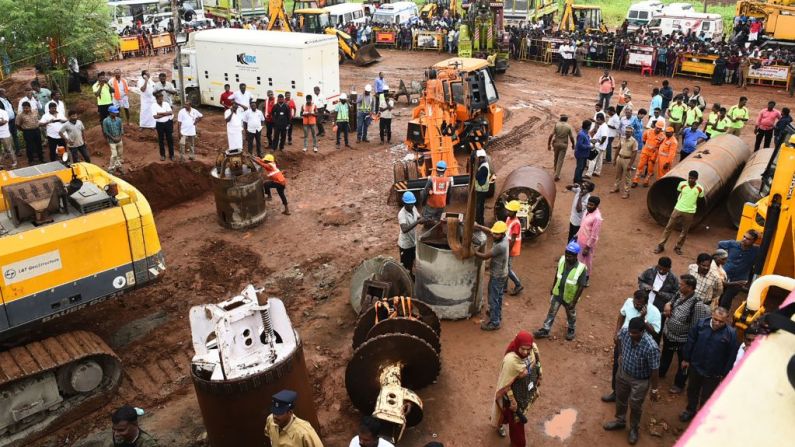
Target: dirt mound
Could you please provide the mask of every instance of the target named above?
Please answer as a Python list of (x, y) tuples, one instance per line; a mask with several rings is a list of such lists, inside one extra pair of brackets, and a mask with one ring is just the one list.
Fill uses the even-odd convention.
[(210, 177), (210, 166), (194, 161), (185, 163), (152, 163), (128, 174), (125, 179), (143, 193), (149, 202), (152, 209), (156, 212), (169, 208), (186, 201), (192, 200), (203, 195), (211, 189)]

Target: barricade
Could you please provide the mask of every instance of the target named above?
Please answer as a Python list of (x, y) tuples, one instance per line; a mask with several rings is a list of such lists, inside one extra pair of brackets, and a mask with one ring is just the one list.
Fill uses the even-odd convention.
[(790, 69), (789, 65), (780, 65), (776, 64), (768, 65), (762, 65), (762, 61), (757, 59), (751, 59), (751, 65), (748, 70), (747, 80), (748, 84), (781, 88), (785, 90), (789, 88), (790, 77)]
[(388, 29), (384, 29), (382, 30), (374, 30), (375, 36), (374, 44), (378, 47), (396, 47), (398, 35), (396, 30)]
[(597, 46), (597, 51), (593, 57), (589, 51), (584, 62), (586, 67), (601, 66), (609, 68), (612, 68), (614, 60), (614, 46), (598, 43)]
[(445, 34), (440, 31), (419, 30), (414, 37), (414, 49), (423, 50), (431, 50), (440, 51), (443, 49), (443, 45)]
[(644, 66), (650, 66), (654, 71), (654, 65), (656, 65), (656, 51), (655, 47), (646, 45), (630, 45), (627, 50), (627, 56), (623, 68), (641, 68)]
[(162, 33), (157, 35), (153, 35), (151, 38), (152, 44), (152, 48), (157, 50), (158, 49), (169, 49), (174, 46), (174, 39), (170, 33)]
[(128, 57), (136, 54), (141, 50), (138, 36), (129, 36), (127, 37), (121, 37), (119, 44), (119, 51), (122, 58)]
[(679, 75), (706, 78), (712, 78), (715, 68), (715, 62), (719, 57), (716, 55), (709, 55), (689, 53), (684, 53), (678, 59), (674, 71), (674, 76)]

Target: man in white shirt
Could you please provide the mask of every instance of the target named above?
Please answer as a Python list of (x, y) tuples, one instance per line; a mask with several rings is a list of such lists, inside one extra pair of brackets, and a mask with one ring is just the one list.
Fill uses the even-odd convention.
[(612, 149), (613, 143), (619, 135), (619, 130), (621, 126), (621, 120), (614, 106), (608, 106), (607, 113), (608, 118), (606, 123), (609, 130), (609, 135), (606, 147), (607, 149), (605, 156), (605, 161), (609, 163), (612, 162)]
[(151, 109), (155, 122), (158, 139), (159, 149), (161, 161), (165, 161), (165, 143), (168, 144), (169, 155), (170, 161), (175, 161), (174, 156), (173, 131), (173, 111), (171, 105), (164, 100), (164, 93), (158, 90), (155, 94), (156, 100)]
[(153, 92), (154, 95), (157, 95), (158, 93), (162, 94), (164, 102), (166, 102), (170, 107), (173, 103), (172, 96), (177, 93), (170, 83), (167, 82), (167, 77), (165, 73), (160, 73), (158, 76), (158, 81), (154, 83)]
[(17, 160), (10, 131), (9, 124), (10, 121), (8, 113), (4, 110), (0, 108), (0, 164), (6, 157), (10, 157), (12, 162), (11, 165), (12, 170), (17, 166)]
[(61, 93), (58, 91), (52, 93), (51, 100), (45, 105), (45, 110), (49, 110), (50, 104), (55, 104), (58, 113), (64, 116), (66, 116), (65, 104), (62, 100)]
[(666, 124), (665, 118), (661, 115), (661, 111), (658, 107), (649, 116), (646, 127), (647, 129), (651, 129), (655, 127), (657, 121), (662, 121), (662, 127), (665, 128), (665, 122)]
[(252, 96), (251, 93), (246, 91), (246, 84), (242, 82), (239, 86), (239, 91), (236, 91), (233, 96), (233, 99), (243, 111), (247, 111), (252, 100)]
[(607, 141), (609, 137), (609, 128), (604, 119), (604, 115), (598, 113), (597, 120), (593, 125), (592, 132), (595, 127), (596, 130), (592, 138), (594, 145), (594, 147), (597, 151), (597, 157), (593, 160), (589, 160), (588, 167), (584, 176), (585, 178), (589, 178), (593, 176), (600, 177), (604, 157), (607, 146)]
[(251, 99), (249, 109), (243, 112), (243, 126), (246, 133), (246, 141), (249, 154), (253, 154), (253, 148), (255, 142), (257, 156), (261, 158), (263, 156), (261, 146), (261, 133), (265, 119), (262, 111), (257, 108), (256, 100)]
[(243, 128), (243, 112), (239, 105), (235, 102), (230, 108), (225, 110), (224, 114), (224, 118), (226, 122), (228, 143), (229, 149), (243, 149), (243, 140), (242, 136)]
[(39, 121), (39, 127), (46, 127), (46, 136), (48, 144), (49, 154), (50, 160), (56, 160), (57, 158), (56, 150), (58, 146), (64, 146), (64, 142), (60, 134), (63, 124), (67, 122), (66, 116), (58, 112), (56, 103), (51, 101), (47, 111)]
[(314, 90), (314, 103), (317, 109), (318, 114), (316, 122), (317, 128), (318, 130), (317, 137), (323, 136), (325, 132), (324, 130), (323, 123), (328, 115), (327, 104), (325, 97), (320, 94), (320, 87), (315, 85)]
[(567, 43), (563, 43), (559, 48), (559, 53), (562, 59), (561, 72), (561, 76), (567, 76), (572, 62), (573, 61), (575, 48), (571, 46)]
[(19, 100), (18, 104), (17, 113), (21, 113), (23, 109), (22, 103), (28, 102), (33, 110), (40, 110), (41, 106), (35, 96), (33, 89), (28, 87), (25, 92), (25, 96)]
[(349, 447), (394, 447), (393, 444), (379, 437), (378, 435), (382, 428), (382, 423), (377, 419), (371, 416), (365, 416), (360, 425), (358, 435), (351, 440)]
[(566, 189), (572, 191), (575, 195), (573, 199), (570, 215), (570, 223), (569, 232), (567, 240), (570, 241), (574, 239), (580, 228), (582, 219), (586, 211), (586, 207), (591, 193), (595, 188), (594, 183), (584, 180), (581, 185), (575, 184), (566, 186)]
[(180, 161), (184, 161), (185, 145), (189, 146), (188, 155), (190, 160), (194, 160), (195, 156), (195, 150), (196, 126), (203, 116), (199, 111), (193, 108), (190, 100), (186, 99), (184, 107), (179, 112), (177, 118), (179, 125), (180, 141), (179, 139)]
[(12, 140), (14, 145), (15, 155), (20, 151), (16, 127), (15, 123), (16, 113), (9, 99), (8, 99), (6, 90), (0, 87), (0, 104), (2, 104), (2, 109), (7, 113), (8, 117), (7, 119)]

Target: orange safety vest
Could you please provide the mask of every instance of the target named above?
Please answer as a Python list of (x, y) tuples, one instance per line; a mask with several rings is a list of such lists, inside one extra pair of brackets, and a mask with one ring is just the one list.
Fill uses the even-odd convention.
[[(307, 125), (311, 125), (316, 124), (316, 116), (312, 115), (307, 116), (303, 116), (303, 124)], [(305, 113), (316, 113), (316, 107), (314, 104), (308, 105), (304, 104), (302, 112)]]
[(451, 182), (451, 178), (445, 176), (441, 177), (433, 175), (431, 178), (432, 183), (427, 201), (428, 206), (435, 208), (445, 208), (447, 195)]
[(261, 164), (265, 171), (269, 179), (281, 185), (286, 186), (286, 180), (282, 172), (278, 168), (275, 163), (270, 163), (266, 162)]
[[(122, 89), (119, 88), (119, 83), (117, 79), (113, 76), (112, 81), (113, 81), (114, 97), (116, 100), (120, 100), (122, 98), (121, 91)], [(123, 92), (126, 97), (129, 93), (128, 85), (126, 79), (121, 78), (121, 84), (123, 88)]]
[(665, 138), (665, 134), (662, 132), (656, 134), (654, 129), (649, 129), (644, 132), (643, 137), (644, 144), (643, 151), (650, 153), (656, 153), (658, 148)]
[(513, 245), (510, 250), (510, 257), (515, 257), (520, 255), (521, 249), (522, 236), (521, 223), (519, 217), (513, 218), (509, 217), (505, 221), (508, 229), (506, 234), (510, 237), (513, 233), (513, 228), (514, 226), (518, 229), (516, 237)]

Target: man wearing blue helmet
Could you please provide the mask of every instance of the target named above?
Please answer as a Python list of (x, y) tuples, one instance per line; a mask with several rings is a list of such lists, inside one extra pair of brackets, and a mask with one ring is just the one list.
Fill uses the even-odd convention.
[(448, 193), (452, 184), (452, 177), (446, 176), (447, 164), (443, 159), (436, 163), (436, 174), (429, 177), (423, 192), (423, 197), (425, 204), (422, 215), (426, 221), (439, 221), (445, 209), (447, 203)]
[(544, 338), (548, 337), (556, 315), (562, 305), (567, 313), (568, 327), (566, 337), (568, 341), (574, 340), (575, 336), (576, 312), (575, 308), (580, 298), (586, 282), (586, 266), (578, 261), (578, 255), (582, 249), (576, 241), (570, 241), (566, 247), (565, 254), (559, 259), (555, 280), (552, 287), (550, 305), (547, 316), (541, 328), (533, 333), (536, 338)]
[(412, 271), (415, 258), (416, 246), (416, 234), (415, 227), (425, 221), (420, 215), (415, 206), (417, 200), (412, 192), (407, 191), (403, 193), (402, 199), (404, 206), (399, 212), (398, 216), (398, 220), (400, 231), (398, 238), (398, 245), (401, 263), (413, 277)]
[(120, 109), (115, 105), (108, 107), (109, 116), (103, 119), (102, 124), (102, 132), (108, 143), (111, 151), (108, 170), (110, 172), (117, 170), (119, 174), (123, 174), (123, 144), (122, 140), (123, 132), (123, 125), (121, 117), (119, 115)]

